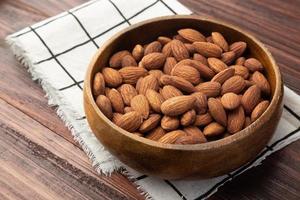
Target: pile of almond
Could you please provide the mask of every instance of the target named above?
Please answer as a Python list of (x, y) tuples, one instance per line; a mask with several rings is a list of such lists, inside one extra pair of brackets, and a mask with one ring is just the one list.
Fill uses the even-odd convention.
[(254, 58), (242, 57), (247, 48), (247, 44), (242, 41), (235, 42), (229, 45), (221, 33), (212, 31), (211, 36), (206, 37), (197, 30), (187, 28), (178, 30), (178, 34), (172, 37), (159, 36), (156, 41), (143, 45), (137, 44), (131, 51), (125, 50), (117, 52), (111, 56), (108, 65), (95, 75), (93, 85), (93, 92), (98, 106), (104, 115), (117, 125), (125, 130), (137, 135), (143, 137), (163, 143), (180, 144), (192, 144), (201, 143), (226, 137), (239, 131), (246, 127), (262, 115), (269, 105), (269, 101), (271, 92), (269, 83), (264, 74), (264, 68), (260, 61)]

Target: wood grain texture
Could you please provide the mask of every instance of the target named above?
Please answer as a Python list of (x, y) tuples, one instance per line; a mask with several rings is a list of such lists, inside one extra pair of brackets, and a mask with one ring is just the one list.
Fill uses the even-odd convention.
[[(61, 121), (56, 115), (55, 108), (50, 108), (40, 86), (32, 81), (30, 76), (27, 72), (15, 59), (3, 40), (5, 36), (29, 25), (85, 2), (85, 0), (54, 1), (24, 0), (1, 0), (0, 5), (0, 95), (1, 100), (0, 113), (5, 106), (11, 108), (7, 110), (14, 115), (19, 115), (39, 124), (44, 128), (36, 132), (33, 126), (29, 130), (34, 137), (44, 132), (61, 139), (67, 146), (71, 143), (75, 144), (69, 132)], [(179, 0), (185, 5), (190, 8), (198, 15), (213, 17), (237, 25), (250, 32), (263, 42), (270, 50), (281, 68), (284, 78), (285, 84), (300, 94), (300, 37), (299, 14), (300, 2), (296, 0), (283, 1), (279, 0), (269, 0), (261, 1), (247, 0), (243, 1), (233, 0), (224, 1), (218, 0), (207, 1), (203, 0)], [(66, 164), (70, 164), (65, 155), (59, 154), (58, 159), (62, 155), (61, 164), (53, 164), (53, 157), (46, 159), (32, 150), (31, 141), (25, 142), (19, 136), (25, 132), (18, 128), (19, 134), (14, 136), (14, 131), (9, 134), (7, 128), (0, 127), (1, 139), (0, 150), (0, 161), (4, 162), (1, 155), (6, 155), (6, 159), (11, 160), (10, 165), (27, 163), (32, 166), (34, 161), (39, 171), (45, 172), (50, 178), (51, 172), (57, 176), (52, 176), (51, 181), (69, 176), (69, 183), (63, 182), (69, 191), (80, 193), (81, 197), (98, 199), (118, 197), (125, 197), (129, 199), (141, 198), (137, 190), (122, 176), (116, 173), (112, 179), (103, 176), (99, 176), (93, 171), (87, 158), (83, 152), (79, 150), (81, 159), (88, 170), (84, 171), (87, 175), (82, 176), (72, 175), (69, 169), (65, 169)], [(300, 140), (270, 156), (263, 165), (250, 170), (224, 186), (210, 199), (299, 199), (300, 171), (299, 157), (300, 153)], [(28, 178), (20, 176), (16, 178), (8, 173), (3, 175), (0, 170), (0, 199), (40, 199), (27, 191), (26, 183)], [(91, 183), (93, 177), (100, 181), (106, 180), (111, 183), (105, 185), (97, 191), (87, 195), (86, 185), (81, 187), (77, 182)], [(52, 143), (48, 139), (42, 138), (43, 143), (34, 142), (45, 149), (43, 145)], [(9, 123), (16, 127), (22, 119), (18, 118)], [(41, 178), (34, 176), (35, 182), (46, 184)], [(18, 178), (23, 179), (21, 190), (17, 183)], [(47, 153), (53, 153), (53, 149), (60, 146), (54, 145), (52, 150), (48, 148)], [(77, 183), (73, 188), (68, 187), (72, 181)], [(8, 121), (1, 122), (2, 126), (7, 127)], [(13, 161), (13, 155), (18, 155), (18, 161)], [(23, 126), (27, 125), (28, 121), (24, 121)], [(26, 169), (22, 169), (25, 174), (26, 177)], [(44, 190), (43, 197), (48, 190)], [(18, 146), (13, 146), (14, 141)], [(1, 169), (7, 166), (7, 162)], [(13, 149), (7, 151), (8, 147)], [(57, 188), (53, 191), (59, 192)], [(110, 191), (106, 193), (101, 191)]]

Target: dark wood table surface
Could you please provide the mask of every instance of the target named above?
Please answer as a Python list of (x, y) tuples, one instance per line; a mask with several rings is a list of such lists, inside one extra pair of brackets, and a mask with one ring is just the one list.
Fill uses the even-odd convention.
[[(48, 106), (45, 94), (38, 83), (32, 81), (30, 75), (15, 58), (4, 41), (5, 36), (29, 25), (85, 2), (85, 0), (70, 0), (66, 1), (50, 0), (0, 0), (0, 7), (0, 161), (0, 199), (106, 199), (143, 199), (134, 185), (124, 176), (116, 172), (110, 177), (99, 175), (94, 171), (87, 157), (80, 147), (72, 138), (70, 133), (56, 114), (55, 109)], [(213, 0), (209, 1), (203, 0), (181, 0), (182, 3), (199, 15), (221, 19), (241, 27), (254, 35), (264, 43), (272, 53), (280, 67), (284, 78), (285, 84), (300, 94), (300, 1), (294, 0), (272, 0), (258, 1), (250, 0)], [(300, 199), (300, 140), (269, 156), (260, 166), (247, 171), (224, 186), (210, 199)]]

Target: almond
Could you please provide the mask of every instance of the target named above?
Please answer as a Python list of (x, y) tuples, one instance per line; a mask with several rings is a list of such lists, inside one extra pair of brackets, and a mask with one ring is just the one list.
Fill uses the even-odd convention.
[(141, 62), (144, 67), (149, 70), (154, 69), (160, 69), (164, 65), (166, 58), (166, 56), (162, 53), (155, 52), (147, 55), (142, 58)]
[(193, 45), (189, 43), (184, 43), (184, 44), (190, 55), (193, 55), (196, 51)]
[(176, 60), (178, 61), (189, 58), (189, 53), (183, 42), (182, 42), (178, 40), (173, 40), (171, 43), (171, 45), (172, 53)]
[(160, 42), (156, 41), (149, 43), (145, 49), (144, 51), (144, 55), (147, 55), (151, 53), (157, 52), (161, 52), (162, 46)]
[(144, 95), (140, 94), (132, 98), (131, 103), (131, 105), (132, 109), (139, 113), (140, 113), (141, 116), (145, 119), (147, 119), (148, 118), (150, 109), (149, 104), (147, 99)]
[(194, 124), (194, 126), (204, 126), (212, 122), (213, 120), (210, 114), (208, 113), (204, 113), (206, 114), (196, 115), (196, 116)]
[(228, 68), (224, 70), (219, 72), (219, 73), (214, 76), (211, 80), (211, 82), (220, 82), (218, 83), (222, 84), (227, 80), (233, 76), (234, 76), (235, 70), (232, 68)]
[(184, 131), (180, 130), (177, 130), (167, 133), (158, 140), (158, 142), (160, 142), (166, 144), (173, 144), (179, 137), (184, 136), (187, 134)]
[(161, 117), (159, 114), (151, 114), (148, 119), (144, 121), (141, 125), (139, 129), (140, 132), (143, 133), (147, 132), (155, 128), (159, 125)]
[(162, 75), (164, 75), (164, 73), (160, 70), (150, 70), (148, 73), (151, 75), (155, 76), (158, 81), (159, 81)]
[(215, 97), (219, 95), (221, 90), (221, 84), (218, 82), (203, 82), (205, 83), (201, 83), (195, 87), (196, 91), (201, 92), (207, 96), (208, 97)]
[(228, 93), (224, 94), (221, 98), (221, 102), (224, 108), (228, 110), (232, 110), (236, 108), (241, 104), (240, 99), (240, 98), (237, 94), (233, 93)]
[(142, 82), (143, 78), (144, 77), (141, 77), (137, 80), (135, 88), (138, 92), (140, 90), (140, 86)]
[(103, 68), (102, 72), (106, 85), (110, 87), (118, 87), (122, 82), (122, 77), (120, 73), (118, 72), (120, 71), (114, 70), (116, 69), (105, 67), (107, 68)]
[(176, 96), (178, 97), (173, 97), (169, 99), (162, 103), (161, 108), (163, 114), (170, 116), (177, 116), (182, 114), (194, 107), (194, 104), (196, 100), (197, 99), (193, 96)]
[(206, 95), (201, 92), (196, 92), (191, 95), (195, 97), (196, 97), (195, 105), (195, 109), (198, 114), (201, 114), (206, 113), (207, 109), (207, 99)]
[(224, 62), (219, 59), (215, 58), (208, 58), (207, 60), (210, 68), (216, 73), (218, 73), (228, 68), (228, 67)]
[(123, 79), (123, 82), (126, 83), (132, 84), (136, 84), (137, 80), (141, 77), (145, 77), (143, 76), (147, 75), (147, 70), (143, 68), (139, 67), (130, 66), (128, 67), (123, 67), (123, 68), (119, 70), (119, 72), (121, 75)]
[(164, 46), (162, 49), (162, 53), (167, 57), (172, 57), (173, 55), (171, 46), (171, 42), (170, 42), (165, 45)]
[(178, 96), (180, 96), (184, 94), (179, 90), (176, 88), (170, 85), (166, 85), (162, 88), (161, 93), (162, 97), (166, 100), (173, 97)]
[(244, 89), (246, 85), (244, 79), (240, 76), (233, 76), (224, 82), (221, 89), (221, 93), (222, 95), (226, 93), (231, 92), (238, 94)]
[(110, 67), (115, 68), (120, 68), (121, 66), (122, 60), (124, 56), (129, 55), (130, 55), (130, 52), (126, 50), (121, 51), (117, 52), (110, 57), (109, 63)]
[(102, 94), (104, 94), (105, 88), (105, 82), (103, 76), (99, 71), (98, 73), (96, 73), (94, 78), (93, 85), (93, 93), (96, 97)]
[(241, 42), (241, 41), (239, 42), (235, 42), (230, 45), (229, 50), (234, 52), (236, 56), (236, 58), (240, 57), (245, 51), (247, 47), (247, 44), (245, 42)]
[(261, 96), (261, 92), (258, 86), (256, 85), (252, 85), (254, 86), (249, 87), (245, 92), (242, 97), (241, 102), (244, 108), (246, 113), (249, 114), (251, 113), (255, 106), (259, 103)]
[(166, 60), (165, 64), (164, 65), (163, 72), (168, 75), (171, 75), (171, 72), (174, 67), (177, 63), (176, 59), (173, 57), (168, 57)]
[(137, 44), (132, 51), (132, 55), (137, 62), (141, 60), (144, 55), (144, 49), (142, 45), (138, 44)]
[(208, 36), (207, 38), (206, 36), (206, 41), (209, 43), (213, 43), (212, 36)]
[(112, 119), (113, 115), (111, 103), (109, 99), (105, 96), (103, 95), (99, 95), (96, 100), (96, 103), (99, 108), (101, 111), (107, 118)]
[(180, 66), (177, 65), (172, 69), (171, 74), (172, 76), (176, 76), (181, 77), (190, 82), (193, 84), (199, 84), (201, 79), (200, 78), (200, 74), (198, 70), (193, 67), (186, 65)]
[(193, 85), (188, 81), (180, 77), (176, 76), (163, 75), (160, 80), (160, 82), (164, 85), (171, 85), (177, 88), (182, 91), (189, 93), (191, 93), (195, 91), (195, 89)]
[(162, 128), (159, 126), (158, 127), (154, 129), (147, 135), (146, 134), (146, 138), (150, 139), (151, 140), (157, 141), (158, 140), (164, 135), (165, 135), (166, 131)]
[(268, 107), (269, 106), (269, 102), (270, 101), (267, 100), (263, 101), (258, 104), (257, 105), (253, 110), (251, 114), (251, 122), (253, 122), (259, 118), (265, 111)]
[(234, 133), (238, 132), (238, 131), (242, 130), (245, 120), (245, 115), (244, 110), (242, 106), (239, 106), (239, 107), (232, 111), (228, 113), (227, 129), (229, 133), (233, 134)]
[(178, 34), (184, 38), (185, 39), (192, 43), (195, 42), (205, 42), (206, 40), (204, 35), (198, 31), (194, 29), (186, 28), (187, 29), (182, 29), (178, 30)]
[(130, 105), (131, 99), (137, 95), (138, 95), (136, 90), (132, 85), (128, 84), (124, 84), (120, 86), (119, 89), (118, 89), (121, 95), (123, 100), (126, 105)]
[(262, 66), (261, 62), (254, 58), (248, 58), (250, 59), (246, 59), (244, 63), (244, 65), (250, 72), (261, 71), (263, 70), (263, 66)]
[(184, 43), (188, 43), (189, 41), (184, 38), (183, 37), (179, 35), (175, 35), (174, 37), (173, 35), (173, 40), (178, 40)]
[(241, 65), (234, 65), (229, 67), (232, 68), (236, 71), (235, 72), (234, 74), (242, 77), (245, 79), (248, 79), (249, 75), (249, 72), (247, 68)]
[(257, 71), (255, 72), (254, 72), (250, 79), (250, 81), (251, 81), (255, 84), (260, 88), (261, 92), (267, 95), (270, 95), (271, 91), (269, 82), (267, 80), (263, 74), (258, 71)]
[(184, 135), (186, 136), (182, 136), (177, 139), (176, 140), (174, 143), (175, 144), (182, 144), (180, 145), (185, 144), (196, 144), (200, 143), (199, 139), (192, 136)]
[(188, 111), (181, 116), (180, 122), (182, 126), (188, 126), (193, 124), (195, 120), (196, 114), (195, 110), (191, 109), (193, 110)]
[(147, 90), (150, 89), (154, 89), (152, 90), (158, 91), (159, 87), (159, 82), (155, 76), (150, 74), (150, 75), (147, 76), (143, 78), (141, 82), (138, 90), (139, 94), (141, 94), (145, 95)]
[(134, 111), (132, 108), (127, 106), (127, 107), (124, 108), (124, 112), (126, 113)]
[(196, 51), (202, 55), (206, 57), (214, 57), (218, 58), (221, 57), (222, 51), (222, 49), (218, 46), (214, 44), (207, 42), (194, 42), (193, 45)]
[(130, 112), (123, 115), (116, 121), (116, 125), (125, 130), (129, 132), (133, 132), (137, 130), (139, 128), (143, 121), (141, 116), (138, 112), (132, 111), (134, 112)]
[(162, 36), (160, 36), (156, 39), (163, 45), (164, 45), (170, 42), (171, 42), (172, 39), (168, 37)]
[(121, 63), (122, 67), (131, 66), (137, 66), (137, 63), (135, 59), (132, 55), (127, 55), (122, 58), (122, 62)]
[(213, 136), (217, 136), (221, 134), (225, 131), (225, 128), (221, 125), (216, 122), (213, 122), (209, 124), (204, 128), (203, 133), (205, 136), (209, 137)]
[(245, 121), (243, 127), (244, 128), (248, 127), (251, 123), (251, 121), (250, 117), (247, 116), (245, 119)]
[(245, 88), (248, 88), (256, 83), (253, 82), (248, 80), (245, 80), (246, 86)]
[(221, 48), (224, 50), (222, 51), (228, 51), (228, 44), (227, 42), (221, 33), (217, 32), (212, 32), (212, 39), (213, 43), (217, 45)]
[(220, 101), (214, 98), (209, 98), (208, 100), (208, 104), (209, 112), (213, 118), (214, 119), (220, 124), (224, 126), (226, 126), (227, 122), (227, 116), (225, 111)]
[(194, 139), (195, 141), (196, 139), (197, 143), (203, 143), (207, 142), (207, 140), (202, 132), (198, 127), (194, 126), (191, 126), (187, 127), (183, 129), (185, 133), (189, 136), (192, 136)]
[(164, 101), (164, 99), (161, 94), (160, 94), (154, 90), (150, 89), (149, 88), (146, 92), (146, 97), (151, 107), (155, 112), (160, 113), (161, 111), (161, 105)]
[(235, 64), (236, 65), (244, 65), (245, 59), (246, 61), (245, 57), (240, 57), (236, 59)]
[(110, 92), (108, 92), (107, 97), (108, 97), (115, 112), (122, 113), (124, 113), (124, 102), (123, 102), (121, 94), (115, 89), (114, 88), (108, 91)]
[(222, 60), (225, 64), (229, 65), (234, 61), (235, 57), (235, 53), (232, 51), (228, 51), (230, 52), (226, 52), (221, 55), (221, 62)]
[(113, 115), (112, 122), (116, 123), (116, 121), (117, 121), (124, 115), (120, 113), (113, 113)]
[(193, 54), (193, 59), (200, 62), (204, 65), (208, 66), (208, 63), (206, 58), (200, 54), (196, 53)]
[(164, 116), (161, 121), (161, 126), (164, 130), (169, 131), (171, 131), (177, 129), (179, 127), (180, 123), (179, 119), (175, 117), (168, 116)]

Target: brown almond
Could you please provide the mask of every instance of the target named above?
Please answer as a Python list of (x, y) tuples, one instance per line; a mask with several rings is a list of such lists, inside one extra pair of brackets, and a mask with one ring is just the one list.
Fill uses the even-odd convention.
[(153, 129), (150, 133), (145, 136), (146, 138), (152, 140), (156, 141), (160, 139), (163, 135), (165, 135), (166, 132), (162, 127), (158, 126), (157, 128)]
[(250, 72), (261, 71), (263, 70), (263, 66), (262, 66), (261, 62), (254, 58), (249, 58), (245, 60), (244, 65)]
[(174, 143), (175, 144), (179, 144), (183, 145), (190, 144), (196, 144), (200, 143), (198, 140), (198, 138), (195, 138), (191, 136), (185, 135), (183, 136), (182, 136), (177, 139), (176, 140)]
[(207, 42), (194, 42), (193, 45), (196, 51), (202, 55), (206, 57), (214, 57), (218, 58), (221, 57), (222, 51), (222, 49), (218, 46), (214, 44)]
[(178, 34), (176, 35), (174, 35), (172, 39), (174, 40), (178, 40), (184, 43), (187, 43), (190, 42)]
[(249, 114), (250, 114), (255, 107), (259, 102), (261, 97), (261, 92), (258, 86), (256, 85), (252, 85), (254, 86), (249, 87), (245, 92), (242, 97), (241, 102), (243, 106), (246, 113)]
[(206, 41), (209, 43), (213, 43), (212, 36), (208, 36), (207, 38), (206, 36)]
[(127, 106), (128, 107), (124, 107), (124, 113), (126, 113), (134, 111), (131, 107)]
[(159, 82), (155, 76), (150, 74), (150, 75), (147, 76), (143, 78), (140, 84), (138, 91), (139, 94), (141, 94), (145, 95), (147, 90), (150, 89), (154, 89), (152, 90), (158, 91), (159, 87)]
[(179, 119), (176, 117), (166, 116), (165, 114), (161, 120), (161, 126), (164, 130), (169, 131), (175, 130), (179, 127), (180, 123)]
[(162, 53), (167, 57), (172, 57), (173, 55), (171, 46), (171, 42), (170, 42), (166, 44), (165, 44), (163, 48), (162, 49)]
[(251, 81), (255, 84), (260, 88), (261, 92), (267, 95), (270, 95), (271, 91), (269, 82), (267, 80), (263, 74), (258, 71), (255, 71), (251, 77), (250, 80)]
[(128, 84), (123, 84), (118, 88), (120, 89), (118, 89), (120, 93), (125, 104), (126, 105), (130, 105), (131, 99), (137, 95), (138, 95), (136, 90), (132, 85)]
[(169, 99), (168, 99), (162, 103), (161, 108), (162, 113), (169, 116), (177, 116), (182, 114), (194, 107), (194, 102), (195, 104), (196, 98), (193, 96), (176, 96), (178, 97), (173, 97)]
[(240, 106), (241, 102), (240, 98), (237, 94), (233, 93), (229, 92), (231, 93), (228, 93), (224, 94), (221, 98), (221, 102), (224, 108), (228, 110), (232, 110), (235, 109)]
[(178, 34), (184, 38), (185, 39), (192, 43), (195, 42), (205, 42), (206, 40), (204, 35), (198, 31), (194, 29), (186, 28), (187, 29), (182, 29), (178, 30)]
[(166, 144), (171, 144), (175, 143), (176, 140), (182, 136), (184, 136), (187, 134), (184, 131), (180, 130), (177, 130), (167, 133), (158, 140), (158, 142), (160, 142)]
[(265, 100), (263, 101), (256, 105), (256, 106), (253, 110), (251, 114), (251, 122), (253, 122), (259, 118), (265, 111), (268, 107), (269, 105), (269, 101), (267, 100)]
[(155, 53), (150, 53), (142, 58), (141, 62), (144, 67), (149, 70), (154, 69), (158, 69), (162, 68), (165, 62), (166, 58), (166, 57), (163, 53), (153, 52)]
[(110, 87), (118, 87), (122, 82), (122, 77), (120, 73), (118, 72), (120, 71), (114, 70), (116, 69), (105, 67), (107, 68), (103, 68), (102, 72), (106, 85)]
[(173, 97), (178, 96), (184, 95), (183, 94), (183, 93), (175, 87), (170, 85), (166, 85), (162, 88), (161, 93), (162, 97), (166, 100)]
[(123, 115), (116, 121), (116, 125), (129, 132), (133, 132), (137, 130), (138, 130), (143, 121), (141, 116), (138, 112), (132, 111), (134, 112), (130, 112)]
[(226, 69), (222, 71), (221, 71), (214, 76), (211, 80), (211, 82), (220, 82), (218, 83), (222, 84), (227, 80), (233, 76), (234, 76), (235, 70), (232, 68), (228, 68)]
[(240, 57), (236, 59), (235, 64), (236, 65), (244, 65), (245, 59), (246, 61), (245, 57)]
[(244, 79), (240, 76), (233, 76), (227, 80), (222, 84), (221, 93), (222, 95), (226, 93), (232, 92), (238, 94), (244, 89), (246, 85)]
[(148, 119), (144, 121), (141, 125), (139, 129), (140, 132), (143, 133), (147, 132), (155, 128), (160, 124), (161, 116), (158, 114), (151, 114)]
[(228, 113), (227, 130), (228, 132), (232, 134), (237, 132), (241, 130), (242, 130), (245, 120), (245, 115), (244, 110), (242, 106), (239, 106), (239, 107), (232, 111)]
[(141, 77), (137, 80), (135, 88), (137, 92), (138, 91), (140, 90), (140, 86), (144, 77)]
[(201, 92), (196, 92), (191, 95), (195, 97), (196, 97), (195, 105), (195, 109), (198, 114), (201, 114), (206, 113), (207, 109), (207, 99), (206, 95)]
[(131, 103), (131, 105), (132, 109), (139, 113), (140, 113), (141, 116), (145, 119), (147, 119), (148, 118), (150, 109), (149, 104), (147, 99), (144, 95), (140, 94), (132, 98)]
[(162, 46), (160, 42), (156, 41), (149, 43), (145, 49), (144, 51), (144, 55), (147, 55), (151, 53), (157, 52), (161, 52), (162, 48)]
[(172, 41), (172, 39), (168, 37), (164, 36), (160, 36), (156, 39), (163, 45), (164, 45)]
[(189, 53), (183, 42), (182, 42), (178, 40), (173, 40), (171, 43), (172, 55), (173, 53), (174, 58), (178, 61), (189, 58)]
[(224, 126), (226, 126), (227, 122), (227, 116), (225, 111), (220, 101), (214, 98), (209, 98), (208, 100), (208, 104), (209, 112), (213, 118), (214, 119), (220, 124)]
[(202, 132), (198, 127), (194, 126), (188, 126), (190, 127), (186, 127), (182, 130), (184, 130), (188, 136), (192, 136), (194, 139), (194, 140), (198, 141), (195, 143), (203, 143), (207, 142), (207, 140)]
[(166, 60), (165, 64), (164, 65), (163, 72), (168, 75), (171, 75), (171, 72), (174, 67), (177, 63), (176, 59), (173, 57), (168, 57)]
[(234, 52), (236, 56), (236, 58), (240, 57), (245, 51), (247, 47), (247, 44), (244, 42), (238, 41), (240, 42), (235, 42), (230, 45), (229, 50)]
[(245, 119), (245, 121), (243, 127), (244, 128), (248, 127), (251, 123), (251, 121), (250, 117), (247, 116)]
[(247, 68), (241, 65), (234, 65), (230, 66), (231, 69), (232, 67), (235, 71), (234, 75), (237, 75), (243, 77), (244, 79), (248, 79), (249, 75), (249, 72)]
[(105, 90), (105, 82), (103, 76), (99, 71), (98, 73), (96, 73), (94, 78), (93, 85), (93, 93), (96, 97), (102, 94), (104, 94)]
[(99, 95), (96, 100), (96, 103), (98, 107), (101, 111), (107, 118), (112, 119), (113, 115), (111, 103), (109, 99), (105, 96), (103, 95)]
[(150, 70), (148, 73), (151, 75), (155, 76), (158, 81), (159, 81), (162, 75), (164, 75), (164, 73), (160, 70)]
[(130, 55), (130, 52), (126, 50), (121, 51), (117, 52), (110, 57), (109, 63), (110, 67), (115, 68), (120, 68), (121, 66), (123, 57), (127, 55)]
[(193, 84), (199, 84), (201, 79), (200, 78), (200, 74), (198, 70), (193, 67), (186, 65), (179, 66), (177, 65), (172, 69), (171, 74), (172, 76), (176, 76), (181, 77), (190, 82)]
[(248, 88), (256, 83), (253, 82), (248, 80), (245, 80), (246, 86), (245, 88)]
[(138, 67), (130, 66), (128, 67), (124, 67), (121, 69), (119, 71), (123, 79), (124, 84), (125, 83), (132, 84), (136, 84), (137, 80), (141, 77), (145, 77), (143, 76), (147, 75), (147, 70), (141, 67)]
[(193, 60), (199, 61), (200, 62), (204, 65), (208, 66), (208, 63), (206, 58), (202, 55), (198, 53), (194, 53), (193, 56)]
[(189, 43), (184, 43), (184, 44), (190, 55), (193, 55), (196, 51), (193, 45)]
[(195, 87), (196, 91), (201, 92), (207, 96), (208, 97), (215, 97), (219, 95), (221, 90), (221, 84), (218, 82), (203, 82), (205, 83), (201, 83)]
[(137, 62), (139, 62), (142, 58), (144, 55), (144, 49), (142, 45), (138, 44), (137, 44), (132, 51), (132, 55)]
[(193, 85), (188, 81), (183, 78), (176, 76), (163, 75), (160, 80), (160, 82), (164, 85), (171, 85), (182, 91), (189, 93), (191, 93), (195, 91), (195, 89)]
[(196, 116), (194, 124), (194, 126), (205, 126), (213, 121), (213, 119), (209, 113), (204, 113), (206, 114), (196, 115)]
[(228, 68), (228, 67), (224, 62), (219, 59), (215, 58), (208, 58), (207, 60), (210, 68), (216, 73), (218, 73)]
[(235, 53), (233, 51), (229, 51), (224, 53), (221, 55), (221, 62), (222, 60), (225, 64), (229, 65), (234, 61), (235, 57)]
[(181, 116), (180, 122), (182, 126), (188, 126), (193, 124), (195, 120), (196, 114), (195, 110), (191, 109), (193, 110), (190, 110), (185, 113)]
[(225, 52), (228, 51), (229, 47), (228, 48), (228, 44), (227, 42), (221, 33), (217, 32), (212, 32), (212, 35), (211, 33), (213, 43), (217, 45), (225, 51)]
[(161, 111), (161, 105), (164, 101), (164, 99), (161, 94), (160, 94), (154, 90), (150, 89), (149, 88), (146, 92), (146, 97), (151, 107), (155, 112), (160, 113)]
[(127, 55), (122, 58), (122, 62), (121, 63), (122, 67), (131, 66), (137, 66), (137, 63), (135, 59), (132, 55)]
[(107, 96), (109, 99), (111, 103), (113, 110), (118, 113), (124, 113), (124, 104), (121, 94), (117, 90), (113, 88), (114, 89), (109, 90), (108, 94), (107, 95)]
[(115, 123), (117, 122), (115, 121), (117, 121), (124, 115), (120, 113), (113, 113), (112, 122)]
[(225, 130), (225, 128), (221, 125), (216, 122), (213, 122), (211, 123), (206, 126), (205, 127), (203, 131), (203, 134), (208, 137), (221, 135)]

